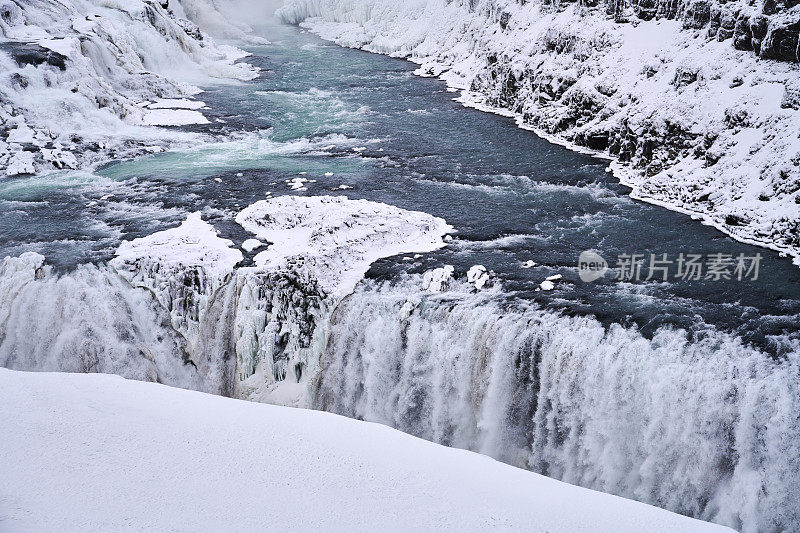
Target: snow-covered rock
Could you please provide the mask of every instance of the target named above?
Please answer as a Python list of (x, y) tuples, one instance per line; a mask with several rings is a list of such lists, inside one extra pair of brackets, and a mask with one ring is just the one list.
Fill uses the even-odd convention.
[(343, 196), (319, 196), (311, 197), (283, 196), (277, 198), (261, 201), (247, 208), (237, 216), (237, 222), (260, 239), (274, 243), (269, 249), (258, 254), (254, 260), (259, 267), (272, 269), (292, 267), (293, 271), (304, 270), (313, 274), (326, 292), (340, 297), (350, 293), (372, 263), (379, 259), (404, 253), (433, 251), (446, 245), (441, 238), (453, 229), (445, 221), (425, 213), (408, 211), (384, 204), (362, 200), (351, 200)]
[(440, 293), (447, 290), (452, 279), (454, 268), (452, 265), (445, 265), (445, 266), (427, 271), (423, 274), (422, 285), (423, 290), (433, 293)]
[(286, 22), (297, 23), (341, 45), (407, 58), (420, 64), (418, 74), (440, 75), (454, 87), (464, 90), (462, 103), (515, 116), (521, 126), (533, 129), (550, 140), (614, 157), (616, 175), (634, 190), (632, 196), (698, 215), (734, 237), (798, 254), (800, 243), (800, 144), (797, 133), (800, 129), (800, 75), (795, 64), (773, 60), (797, 61), (799, 24), (795, 7), (773, 2), (752, 2), (612, 0), (556, 3), (540, 0), (441, 0), (398, 2), (391, 0), (289, 0), (278, 13)]
[[(133, 283), (144, 275), (157, 271), (162, 271), (165, 277), (172, 277), (177, 272), (185, 273), (189, 269), (198, 268), (211, 283), (211, 290), (217, 289), (233, 273), (235, 266), (244, 259), (242, 253), (234, 247), (232, 241), (220, 238), (216, 230), (207, 222), (203, 221), (201, 213), (197, 212), (192, 214), (178, 227), (153, 234), (149, 236), (121, 243), (111, 263), (120, 273)], [(182, 279), (176, 281), (183, 283)]]
[(35, 174), (34, 154), (27, 151), (21, 151), (11, 156), (6, 171), (6, 176), (14, 176), (26, 174)]
[(264, 246), (264, 243), (256, 239), (246, 239), (242, 244), (242, 249), (247, 252), (251, 252), (255, 250)]
[(211, 122), (200, 112), (195, 110), (181, 109), (156, 109), (146, 113), (143, 119), (143, 123), (154, 126), (178, 126), (202, 124), (208, 124)]
[[(209, 0), (174, 0), (158, 2), (146, 0), (111, 1), (101, 0), (27, 0), (23, 2), (0, 0), (0, 140), (19, 145), (35, 145), (32, 163), (27, 156), (23, 169), (27, 171), (33, 163), (36, 172), (89, 165), (113, 156), (143, 154), (148, 146), (192, 142), (195, 136), (154, 129), (151, 125), (203, 124), (208, 122), (186, 98), (198, 92), (196, 85), (214, 78), (224, 80), (247, 80), (257, 76), (257, 69), (238, 60), (248, 55), (241, 50), (216, 42), (211, 35), (244, 36), (245, 27), (237, 29), (217, 10), (217, 6), (231, 4), (237, 0), (228, 0), (223, 4)], [(137, 104), (142, 101), (156, 101), (155, 108), (147, 110)], [(0, 160), (0, 171), (5, 171), (14, 161)], [(160, 109), (159, 102), (172, 103), (171, 109)], [(204, 23), (217, 19), (216, 23), (206, 27)]]
[(350, 294), (372, 264), (379, 259), (404, 253), (433, 251), (444, 246), (442, 237), (452, 229), (445, 221), (424, 213), (408, 211), (384, 204), (333, 196), (304, 197), (284, 196), (255, 203), (241, 212), (236, 219), (241, 226), (261, 240), (272, 244), (254, 257), (256, 267), (240, 269), (238, 274), (235, 331), (237, 362), (237, 396), (280, 404), (307, 406), (310, 400), (309, 386), (319, 370), (319, 354), (326, 342), (326, 326), (330, 314), (342, 298)]
[(540, 285), (540, 289), (544, 291), (550, 291), (554, 289), (555, 285), (553, 281), (549, 280), (544, 280)]
[(475, 288), (480, 290), (488, 283), (490, 276), (486, 268), (482, 265), (475, 265), (469, 269), (467, 273), (467, 280), (469, 284), (474, 284)]

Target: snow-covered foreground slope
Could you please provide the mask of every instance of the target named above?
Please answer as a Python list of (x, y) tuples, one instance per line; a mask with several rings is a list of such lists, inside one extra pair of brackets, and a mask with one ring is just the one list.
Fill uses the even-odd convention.
[(201, 124), (207, 122), (198, 109), (187, 109), (181, 98), (197, 94), (196, 83), (209, 83), (212, 79), (247, 80), (256, 76), (256, 68), (236, 61), (247, 55), (241, 50), (214, 42), (210, 33), (224, 37), (244, 36), (243, 29), (227, 22), (210, 0), (174, 0), (157, 2), (142, 0), (109, 1), (101, 0), (76, 0), (65, 2), (54, 0), (0, 0), (0, 175), (31, 174), (56, 169), (80, 167), (107, 158), (147, 152), (155, 146), (190, 140), (190, 135), (154, 129), (150, 125)]
[(735, 237), (797, 254), (800, 250), (800, 98), (800, 74), (796, 64), (774, 59), (797, 61), (799, 11), (769, 2), (760, 3), (699, 1), (657, 2), (638, 1), (568, 2), (501, 0), (438, 0), (399, 2), (391, 0), (290, 0), (278, 13), (286, 22), (299, 23), (324, 37), (343, 45), (410, 59), (421, 64), (418, 73), (440, 75), (456, 87), (467, 90), (461, 99), (467, 104), (514, 115), (522, 126), (531, 128), (555, 141), (612, 156), (625, 165), (614, 165), (617, 175), (632, 188), (635, 197), (698, 214)]
[(0, 529), (7, 531), (214, 531), (229, 530), (312, 531), (507, 530), (539, 532), (722, 532), (731, 530), (628, 500), (569, 485), (499, 463), (483, 456), (433, 444), (380, 425), (355, 421), (330, 414), (250, 403), (103, 375), (33, 374), (0, 369)]

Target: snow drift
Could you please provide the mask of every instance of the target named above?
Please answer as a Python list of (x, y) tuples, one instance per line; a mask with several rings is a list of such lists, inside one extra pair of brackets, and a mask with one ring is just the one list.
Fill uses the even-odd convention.
[(442, 75), (449, 83), (466, 91), (462, 99), (466, 104), (514, 115), (521, 125), (574, 148), (588, 149), (616, 158), (617, 175), (632, 188), (635, 197), (699, 215), (734, 237), (793, 253), (800, 254), (800, 124), (799, 75), (796, 67), (800, 18), (797, 9), (776, 2), (650, 1), (565, 2), (504, 0), (440, 0), (401, 2), (386, 0), (290, 0), (278, 13), (287, 22), (300, 23), (323, 37), (343, 45), (401, 57), (420, 63), (419, 74)]
[(366, 530), (500, 530), (566, 532), (628, 532), (649, 531), (724, 532), (730, 530), (620, 498), (572, 486), (499, 463), (482, 456), (429, 443), (388, 428), (323, 413), (254, 404), (112, 377), (59, 374), (28, 374), (0, 369), (0, 477), (0, 512), (5, 527), (15, 531), (97, 531), (120, 530), (199, 531), (229, 530), (338, 531)]

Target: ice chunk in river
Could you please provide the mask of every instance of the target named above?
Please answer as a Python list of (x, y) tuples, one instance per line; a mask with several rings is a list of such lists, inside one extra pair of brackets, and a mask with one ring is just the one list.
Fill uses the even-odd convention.
[(486, 268), (482, 265), (475, 265), (471, 267), (467, 273), (467, 281), (475, 286), (479, 290), (483, 288), (489, 280), (489, 275)]

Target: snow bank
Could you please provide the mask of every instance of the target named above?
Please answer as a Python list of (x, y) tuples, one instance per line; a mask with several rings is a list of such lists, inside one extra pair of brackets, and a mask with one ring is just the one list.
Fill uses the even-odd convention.
[(704, 217), (708, 222), (735, 237), (792, 253), (800, 253), (800, 100), (800, 77), (796, 65), (764, 58), (797, 60), (798, 12), (767, 1), (757, 7), (741, 2), (718, 3), (711, 1), (649, 2), (645, 1), (567, 2), (500, 0), (442, 0), (399, 2), (388, 0), (290, 0), (278, 13), (287, 22), (300, 24), (341, 45), (402, 57), (421, 64), (420, 75), (442, 75), (451, 85), (465, 90), (461, 100), (466, 104), (515, 116), (521, 126), (529, 128), (556, 142), (617, 158), (614, 170), (624, 183), (634, 188), (632, 196)]
[(732, 531), (638, 503), (569, 485), (493, 461), (482, 456), (429, 443), (388, 428), (323, 413), (249, 403), (102, 375), (30, 374), (0, 369), (0, 506), (4, 527), (14, 530), (106, 531), (111, 530), (174, 530), (178, 531), (247, 530), (335, 531), (352, 530), (503, 530), (555, 532)]
[[(207, 123), (200, 111), (150, 111), (138, 103), (164, 99), (181, 100), (200, 91), (193, 85), (213, 80), (247, 80), (257, 76), (257, 69), (237, 61), (248, 54), (231, 46), (216, 43), (207, 30), (231, 37), (236, 27), (228, 23), (225, 31), (219, 27), (225, 19), (211, 0), (172, 0), (168, 2), (88, 0), (27, 0), (23, 2), (0, 0), (0, 171), (10, 175), (28, 174), (89, 165), (108, 158), (140, 154), (148, 146), (187, 142), (193, 138), (187, 134), (169, 133), (146, 126)], [(221, 22), (208, 29), (203, 24), (213, 18)]]

